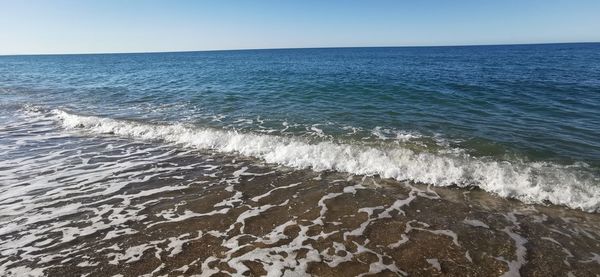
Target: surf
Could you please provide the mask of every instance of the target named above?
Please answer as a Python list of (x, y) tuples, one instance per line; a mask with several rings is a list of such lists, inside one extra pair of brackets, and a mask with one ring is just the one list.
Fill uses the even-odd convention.
[(38, 115), (51, 118), (65, 129), (80, 131), (90, 135), (108, 135), (140, 140), (174, 144), (180, 147), (214, 151), (221, 153), (236, 154), (259, 159), (269, 163), (300, 169), (308, 168), (317, 171), (325, 171), (329, 170), (359, 175), (378, 175), (384, 178), (441, 186), (476, 187), (501, 197), (517, 199), (523, 202), (533, 204), (550, 204), (560, 205), (589, 212), (597, 212), (599, 208), (600, 190), (598, 177), (583, 165), (562, 165), (549, 162), (530, 162), (519, 160), (505, 161), (482, 157), (474, 157), (465, 153), (443, 152), (420, 152), (397, 145), (393, 147), (384, 147), (347, 143), (339, 143), (326, 140), (315, 142), (299, 137), (289, 137), (178, 124), (158, 124), (136, 121), (78, 114), (60, 109), (54, 109), (46, 112), (36, 111)]

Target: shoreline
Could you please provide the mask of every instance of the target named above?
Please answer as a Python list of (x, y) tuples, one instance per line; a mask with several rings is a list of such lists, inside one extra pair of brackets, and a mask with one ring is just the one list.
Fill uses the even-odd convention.
[[(252, 159), (204, 152), (178, 150), (179, 154), (159, 164), (174, 169), (159, 173), (144, 181), (127, 183), (119, 190), (97, 199), (81, 196), (77, 202), (84, 206), (74, 213), (52, 216), (36, 223), (22, 225), (21, 230), (0, 235), (2, 241), (13, 241), (14, 253), (23, 260), (4, 259), (0, 271), (17, 275), (24, 270), (52, 275), (80, 273), (91, 273), (100, 275), (123, 274), (127, 276), (146, 274), (247, 274), (260, 275), (271, 272), (321, 275), (319, 276), (372, 274), (411, 275), (417, 274), (462, 276), (467, 272), (473, 276), (495, 276), (518, 273), (525, 275), (565, 275), (588, 276), (600, 270), (596, 255), (600, 238), (600, 215), (553, 206), (527, 205), (517, 201), (492, 196), (484, 191), (434, 187), (363, 176), (276, 167)], [(22, 245), (18, 245), (30, 231), (38, 238)], [(65, 236), (67, 230), (76, 231), (80, 236)], [(0, 248), (6, 254), (8, 244), (3, 243)]]

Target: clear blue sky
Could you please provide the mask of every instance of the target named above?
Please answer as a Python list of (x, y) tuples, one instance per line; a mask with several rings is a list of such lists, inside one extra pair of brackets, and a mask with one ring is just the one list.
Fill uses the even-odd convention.
[(438, 45), (534, 43), (600, 41), (600, 0), (437, 0), (392, 1), (378, 0), (325, 0), (321, 1), (303, 0), (241, 0), (237, 1), (219, 0), (190, 1), (180, 0), (163, 1), (145, 0), (0, 0), (0, 54), (53, 53), (134, 52), (261, 48)]

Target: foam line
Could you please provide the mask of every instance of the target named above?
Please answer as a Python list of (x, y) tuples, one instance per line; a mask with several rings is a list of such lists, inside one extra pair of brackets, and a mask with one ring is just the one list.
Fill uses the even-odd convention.
[(317, 171), (332, 170), (363, 175), (379, 175), (384, 177), (430, 184), (436, 186), (477, 186), (484, 190), (503, 197), (515, 198), (528, 203), (552, 203), (591, 212), (597, 211), (599, 207), (600, 187), (597, 177), (583, 166), (564, 166), (550, 163), (515, 161), (497, 161), (473, 157), (463, 153), (446, 153), (418, 152), (398, 146), (380, 147), (337, 143), (326, 141), (311, 143), (301, 138), (259, 134), (186, 126), (180, 124), (166, 125), (153, 124), (91, 116), (78, 115), (61, 110), (52, 110), (50, 115), (67, 129), (80, 129), (93, 134), (113, 135), (143, 140), (160, 141), (200, 149), (209, 149), (225, 153), (234, 153), (259, 158), (269, 162), (297, 168), (310, 168)]

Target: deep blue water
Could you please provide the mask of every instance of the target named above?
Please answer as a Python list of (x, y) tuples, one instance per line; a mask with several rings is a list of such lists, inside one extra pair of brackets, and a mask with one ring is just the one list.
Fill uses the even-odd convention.
[[(554, 166), (572, 168), (569, 186), (596, 186), (600, 181), (600, 44), (550, 44), (544, 45), (379, 48), (299, 49), (130, 54), (20, 56), (0, 56), (0, 99), (5, 116), (16, 113), (26, 107), (48, 110), (57, 109), (74, 114), (166, 125), (181, 124), (203, 128), (235, 130), (244, 134), (258, 134), (300, 139), (310, 145), (325, 141), (340, 145), (375, 145), (384, 152), (396, 146), (419, 153), (467, 156), (477, 161), (517, 164), (520, 168)], [(486, 182), (469, 168), (464, 174), (474, 176), (475, 182)], [(553, 185), (564, 181), (556, 176), (544, 181)], [(544, 171), (529, 177), (534, 179), (553, 173)], [(439, 174), (445, 174), (443, 166)], [(531, 186), (539, 185), (533, 180)]]

